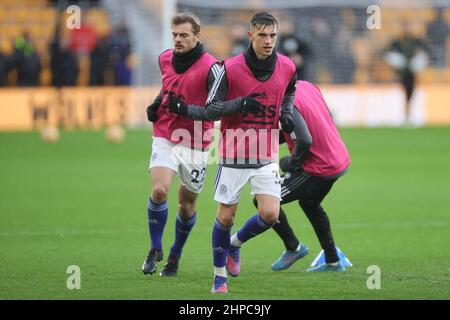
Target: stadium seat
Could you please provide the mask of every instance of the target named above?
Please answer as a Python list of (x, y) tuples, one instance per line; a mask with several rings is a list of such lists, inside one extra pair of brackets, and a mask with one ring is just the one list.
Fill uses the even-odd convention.
[(381, 51), (388, 47), (390, 43), (392, 40), (392, 35), (387, 32), (383, 29), (379, 29), (381, 30), (373, 30), (369, 32), (367, 36), (371, 37), (370, 43), (371, 45), (371, 50), (374, 51)]
[(411, 21), (417, 20), (418, 18), (418, 10), (413, 8), (406, 7), (401, 10), (398, 10), (399, 15), (401, 16), (402, 20)]
[(77, 82), (77, 85), (82, 86), (87, 86), (89, 83), (89, 75), (90, 61), (89, 57), (85, 56), (81, 56), (79, 59), (79, 74)]
[(436, 10), (432, 8), (424, 8), (422, 9), (418, 9), (418, 14), (423, 22), (427, 24), (434, 20), (436, 16)]
[(51, 85), (52, 77), (52, 73), (50, 68), (48, 67), (44, 68), (43, 68), (40, 75), (40, 84), (43, 86), (49, 86)]
[(444, 72), (443, 78), (443, 82), (448, 82), (446, 83), (450, 82), (450, 68), (446, 68), (445, 70), (444, 68), (443, 74)]
[(152, 11), (158, 13), (162, 13), (163, 8), (162, 5), (162, 1), (165, 1), (163, 0), (143, 0), (142, 3)]
[(228, 34), (229, 29), (227, 26), (217, 25), (207, 25), (202, 27), (202, 37), (207, 47), (211, 52), (214, 55), (219, 59), (223, 59), (227, 58), (231, 48), (231, 44), (229, 38), (223, 36)]
[(20, 25), (16, 24), (12, 24), (7, 27), (6, 34), (13, 39), (21, 35), (22, 35), (23, 31), (24, 31)]
[(0, 51), (6, 54), (12, 54), (13, 50), (13, 42), (11, 38), (7, 37), (1, 37), (0, 40)]
[(0, 20), (3, 24), (5, 20), (8, 15), (7, 11), (4, 7), (0, 6)]
[(246, 10), (238, 10), (240, 11), (235, 11), (225, 12), (223, 15), (223, 20), (225, 24), (241, 23), (248, 24), (254, 12)]
[(26, 8), (22, 8), (20, 7), (10, 11), (10, 16), (13, 20), (15, 23), (20, 24), (25, 22), (28, 18), (28, 11)]
[(433, 80), (436, 80), (434, 70), (431, 68), (426, 68), (419, 73), (418, 72), (417, 80), (419, 84), (423, 84), (433, 82)]
[(51, 8), (45, 8), (42, 12), (42, 19), (47, 23), (54, 23), (56, 18), (56, 13), (55, 9)]
[(358, 67), (354, 74), (353, 79), (356, 83), (361, 84), (368, 83), (369, 81), (369, 75), (367, 71), (368, 70), (363, 69), (360, 67)]
[(420, 38), (426, 38), (426, 25), (423, 20), (416, 20), (409, 23), (408, 27), (408, 31), (414, 36)]
[(102, 9), (90, 9), (88, 12), (88, 19), (89, 23), (94, 29), (98, 36), (102, 36), (107, 34), (110, 32), (110, 28), (108, 15), (106, 11)]
[(372, 69), (373, 71), (373, 80), (377, 82), (391, 82), (395, 80), (396, 76), (395, 72), (392, 68), (392, 67), (385, 63), (381, 56), (378, 56), (376, 60), (375, 58), (374, 64)]
[(450, 25), (450, 7), (446, 9), (445, 9), (444, 13), (444, 17), (448, 24), (449, 23)]
[(321, 66), (318, 67), (316, 78), (317, 76), (317, 82), (320, 83), (332, 83), (332, 79), (331, 75), (328, 70)]
[(383, 10), (381, 12), (381, 17), (382, 21), (384, 21), (389, 22), (394, 20), (398, 20), (398, 10), (389, 8), (383, 8)]
[(370, 61), (370, 39), (368, 38), (360, 38), (358, 37), (353, 39), (351, 44), (352, 50), (354, 54), (359, 65), (367, 65)]

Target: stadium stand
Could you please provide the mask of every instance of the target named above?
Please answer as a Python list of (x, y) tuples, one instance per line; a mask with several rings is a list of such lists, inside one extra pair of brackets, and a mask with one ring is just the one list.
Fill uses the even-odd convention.
[[(295, 21), (295, 33), (303, 41), (313, 45), (316, 40), (316, 20), (325, 19), (324, 36), (329, 36), (333, 43), (325, 49), (320, 45), (313, 49), (313, 62), (307, 79), (321, 83), (383, 83), (396, 81), (396, 75), (381, 57), (392, 41), (402, 35), (406, 28), (411, 35), (424, 40), (428, 44), (431, 61), (418, 75), (419, 83), (450, 82), (450, 44), (448, 27), (450, 23), (450, 8), (424, 5), (406, 8), (402, 6), (381, 6), (382, 29), (368, 30), (366, 26), (367, 13), (365, 7), (357, 6), (293, 6), (294, 1), (283, 1), (290, 6), (283, 9), (278, 6), (267, 8), (280, 14), (289, 14)], [(114, 0), (79, 2), (88, 7), (83, 7), (83, 21), (93, 33), (93, 46), (98, 45), (100, 39), (108, 39), (120, 24), (127, 26), (129, 33), (131, 50), (130, 54), (134, 54), (134, 63), (133, 78), (129, 84), (144, 85), (159, 83), (159, 70), (154, 58), (166, 48), (161, 39), (164, 21), (162, 21), (164, 5), (162, 0), (146, 0), (124, 6), (122, 2)], [(61, 38), (70, 37), (74, 34), (64, 26), (69, 15), (64, 10), (58, 11), (58, 4), (70, 2), (43, 0), (2, 0), (0, 4), (0, 52), (7, 57), (13, 55), (16, 48), (15, 42), (26, 34), (29, 42), (39, 57), (40, 67), (39, 86), (52, 86), (51, 58), (50, 47), (58, 28), (61, 32)], [(238, 6), (233, 7), (234, 1), (227, 1), (228, 5), (222, 3), (222, 7), (217, 7), (218, 1), (185, 1), (179, 0), (177, 9), (197, 12), (203, 22), (203, 40), (209, 50), (221, 60), (229, 56), (233, 46), (230, 27), (234, 24), (245, 24), (255, 11), (254, 6), (273, 3), (269, 1), (240, 1)], [(352, 68), (350, 64), (338, 64), (337, 46), (344, 46), (325, 33), (345, 28), (350, 37), (347, 45), (349, 54), (355, 63), (354, 70), (341, 70), (338, 68)], [(76, 85), (85, 86), (93, 83), (90, 79), (92, 71), (90, 62), (92, 58), (89, 54), (94, 48), (88, 48), (88, 55), (76, 52), (79, 69)], [(6, 68), (5, 85), (10, 87), (18, 85), (18, 77), (14, 70)], [(106, 80), (99, 84), (118, 84), (114, 81), (115, 76), (106, 75)], [(348, 72), (349, 77), (336, 77), (336, 72)], [(442, 22), (436, 26), (439, 11), (442, 11)], [(439, 57), (434, 57), (434, 52), (441, 52)], [(434, 22), (434, 29), (429, 30)], [(447, 31), (443, 30), (447, 25)]]

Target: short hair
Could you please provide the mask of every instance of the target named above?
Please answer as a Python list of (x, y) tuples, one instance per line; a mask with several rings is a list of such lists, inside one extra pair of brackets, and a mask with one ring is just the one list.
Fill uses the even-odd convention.
[(192, 27), (192, 30), (194, 34), (198, 34), (200, 32), (201, 24), (199, 17), (194, 13), (189, 11), (185, 11), (187, 12), (180, 12), (175, 14), (172, 19), (171, 24), (173, 25), (177, 25), (185, 23), (190, 23)]
[(256, 14), (251, 18), (250, 25), (252, 25), (250, 26), (258, 29), (262, 26), (274, 26), (278, 27), (278, 22), (274, 16), (266, 12), (261, 12)]

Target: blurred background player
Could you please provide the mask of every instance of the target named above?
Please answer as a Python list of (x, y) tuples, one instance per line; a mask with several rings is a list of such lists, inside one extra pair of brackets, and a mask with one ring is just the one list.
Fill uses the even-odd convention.
[(411, 107), (410, 104), (416, 85), (416, 81), (417, 73), (425, 68), (428, 63), (429, 59), (427, 51), (428, 50), (425, 41), (413, 35), (408, 32), (409, 26), (405, 23), (402, 37), (393, 40), (384, 56), (386, 62), (394, 68), (399, 78), (405, 93), (405, 105), (404, 103), (405, 124), (412, 124), (410, 111)]
[[(292, 155), (281, 158), (280, 167), (284, 172), (281, 190), (281, 205), (297, 200), (311, 223), (318, 238), (325, 255), (325, 263), (306, 270), (311, 272), (322, 271), (344, 271), (345, 267), (341, 263), (335, 246), (328, 216), (322, 207), (321, 203), (339, 177), (345, 174), (350, 163), (349, 155), (345, 145), (334, 123), (326, 103), (318, 87), (306, 81), (298, 81), (294, 104), (294, 116), (296, 139), (292, 139), (290, 135), (284, 132), (280, 137), (285, 139)], [(298, 241), (288, 221), (284, 211), (280, 208), (279, 222), (273, 228), (283, 241), (286, 248), (281, 257), (272, 265), (272, 269), (276, 271), (289, 268), (294, 262), (308, 254), (308, 247)]]
[[(288, 58), (274, 51), (278, 33), (278, 22), (272, 15), (264, 12), (256, 14), (251, 18), (250, 29), (248, 33), (251, 43), (244, 53), (226, 60), (209, 95), (205, 113), (212, 119), (222, 115), (221, 126), (221, 135), (219, 143), (220, 164), (215, 182), (215, 200), (220, 203), (213, 229), (212, 239), (214, 263), (214, 282), (211, 293), (228, 293), (226, 264), (233, 265), (230, 274), (239, 274), (239, 248), (241, 244), (270, 228), (278, 219), (280, 189), (280, 181), (277, 161), (278, 153), (278, 140), (270, 136), (275, 131), (278, 138), (278, 123), (279, 119), (285, 131), (291, 132), (294, 126), (292, 118), (292, 105), (295, 92), (296, 68), (294, 63)], [(230, 240), (230, 233), (242, 189), (247, 182), (250, 182), (252, 192), (259, 201), (258, 213), (249, 219), (239, 235)], [(265, 153), (260, 146), (258, 151), (252, 152), (253, 147), (265, 143)], [(225, 112), (234, 114), (224, 116)], [(263, 132), (267, 133), (263, 139)], [(232, 132), (232, 137), (227, 135)]]
[[(209, 129), (213, 128), (213, 121), (195, 123), (191, 118), (169, 112), (169, 109), (186, 110), (186, 103), (201, 106), (205, 105), (208, 92), (208, 75), (216, 59), (204, 50), (203, 44), (199, 42), (200, 34), (200, 20), (195, 14), (188, 12), (182, 12), (175, 15), (172, 20), (173, 49), (166, 50), (158, 57), (162, 76), (162, 90), (155, 100), (147, 109), (147, 116), (149, 121), (153, 122), (153, 134), (152, 153), (150, 163), (150, 171), (152, 182), (152, 192), (148, 202), (148, 220), (151, 243), (151, 247), (147, 257), (143, 264), (142, 269), (144, 274), (153, 274), (157, 268), (157, 262), (163, 260), (162, 237), (168, 214), (167, 193), (176, 173), (180, 177), (179, 198), (179, 205), (175, 228), (175, 239), (166, 264), (161, 271), (160, 276), (173, 276), (177, 274), (179, 260), (186, 240), (196, 221), (196, 199), (202, 189), (206, 172), (208, 153), (207, 149), (211, 142), (211, 135), (203, 134)], [(183, 137), (178, 134), (179, 129), (186, 133)]]
[(302, 40), (296, 35), (295, 30), (295, 26), (290, 15), (285, 14), (280, 22), (280, 32), (279, 43), (278, 48), (279, 52), (287, 56), (292, 59), (296, 66), (297, 78), (299, 80), (305, 80), (306, 75), (308, 71), (306, 69), (312, 56), (312, 52), (310, 46), (306, 42)]

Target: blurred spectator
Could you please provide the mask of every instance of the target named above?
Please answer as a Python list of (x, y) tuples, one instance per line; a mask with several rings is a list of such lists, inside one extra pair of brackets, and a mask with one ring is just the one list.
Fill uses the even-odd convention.
[(79, 68), (78, 61), (74, 54), (69, 50), (69, 39), (66, 37), (61, 37), (58, 28), (54, 36), (52, 43), (50, 45), (50, 50), (51, 62), (50, 60), (52, 75), (52, 85), (57, 87), (70, 86), (74, 86), (77, 84), (77, 80), (79, 72)]
[(289, 17), (283, 17), (280, 22), (280, 29), (279, 48), (279, 52), (291, 58), (294, 62), (297, 68), (297, 78), (300, 80), (305, 80), (306, 78), (305, 74), (306, 70), (309, 60), (312, 56), (311, 48), (304, 42), (297, 37), (295, 33), (295, 27), (292, 21)]
[(106, 84), (106, 73), (111, 67), (109, 60), (110, 45), (108, 36), (103, 36), (105, 37), (100, 38), (96, 46), (90, 55), (90, 70), (89, 85), (94, 86), (100, 86)]
[[(314, 53), (313, 65), (315, 70), (315, 76), (317, 76), (318, 68), (329, 72), (330, 66), (330, 58), (332, 54), (333, 50), (332, 46), (333, 42), (333, 37), (334, 35), (331, 31), (331, 29), (326, 19), (326, 18), (318, 17), (313, 19), (312, 23), (313, 31), (313, 41), (311, 42), (312, 50)], [(337, 67), (332, 65), (331, 65), (331, 69)]]
[(127, 58), (118, 62), (115, 67), (115, 85), (120, 86), (127, 86), (131, 85), (131, 80), (132, 72), (131, 67), (130, 56), (127, 57)]
[(430, 53), (431, 64), (434, 66), (443, 68), (447, 67), (447, 48), (446, 43), (448, 38), (450, 34), (450, 30), (448, 25), (443, 18), (443, 8), (437, 9), (437, 14), (436, 19), (429, 24), (427, 28), (427, 38), (429, 43), (432, 50)]
[(230, 51), (230, 57), (238, 55), (242, 53), (246, 49), (250, 42), (248, 37), (247, 35), (248, 29), (242, 24), (234, 24), (231, 30), (231, 34), (230, 34), (232, 45), (232, 47)]
[(352, 83), (353, 79), (353, 75), (355, 71), (356, 67), (355, 59), (353, 53), (350, 48), (352, 37), (351, 31), (344, 23), (340, 28), (337, 35), (333, 40), (333, 53), (332, 57), (331, 66), (335, 66), (329, 69), (334, 83)]
[(0, 86), (5, 86), (6, 84), (6, 79), (9, 69), (9, 65), (8, 67), (9, 61), (7, 55), (0, 51)]
[(114, 68), (115, 74), (114, 85), (131, 85), (131, 69), (129, 63), (129, 59), (131, 51), (131, 47), (130, 43), (128, 30), (126, 25), (120, 25), (113, 33), (110, 38), (110, 54), (109, 59), (112, 66)]
[(405, 92), (406, 99), (404, 108), (405, 112), (405, 121), (406, 123), (410, 122), (410, 101), (413, 94), (416, 82), (416, 74), (424, 68), (428, 63), (427, 47), (424, 41), (408, 33), (408, 28), (405, 24), (403, 36), (391, 43), (384, 56), (386, 62), (394, 68), (400, 79)]
[(70, 50), (78, 56), (88, 54), (90, 54), (97, 44), (97, 36), (93, 28), (88, 24), (87, 19), (87, 14), (82, 14), (81, 18), (81, 22), (80, 29), (75, 29), (71, 30), (70, 37)]
[(90, 55), (91, 62), (90, 67), (90, 85), (96, 86), (105, 85), (130, 85), (132, 72), (131, 67), (131, 48), (128, 30), (125, 25), (120, 25), (112, 34), (101, 37), (96, 46)]
[(15, 42), (14, 51), (11, 58), (11, 67), (17, 71), (17, 86), (39, 86), (39, 79), (41, 68), (40, 58), (37, 53), (34, 47), (29, 38), (28, 34), (25, 34), (16, 38)]

